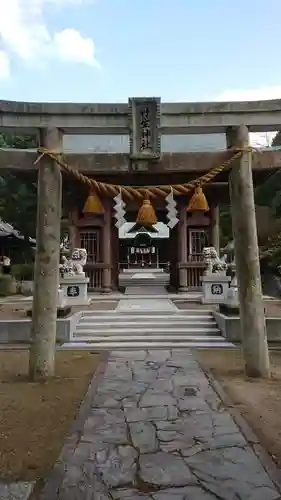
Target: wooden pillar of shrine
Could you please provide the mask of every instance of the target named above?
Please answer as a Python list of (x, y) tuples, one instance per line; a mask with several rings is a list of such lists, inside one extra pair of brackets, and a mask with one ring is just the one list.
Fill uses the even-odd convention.
[(103, 276), (103, 293), (110, 293), (112, 290), (112, 250), (111, 246), (112, 240), (112, 232), (111, 228), (112, 224), (112, 212), (111, 201), (107, 199), (103, 201), (103, 205), (105, 210), (104, 217), (104, 224), (102, 234), (103, 242), (102, 246), (103, 250), (103, 261), (104, 265)]
[[(250, 152), (245, 151), (232, 166), (229, 179), (235, 258), (239, 293), (240, 309), (240, 324), (246, 374), (252, 377), (270, 377), (270, 372), (269, 356), (268, 349), (260, 270), (259, 253), (256, 223), (252, 168), (251, 162), (252, 156)], [(244, 125), (228, 129), (227, 136), (228, 147), (247, 148), (249, 144), (249, 137), (248, 128)]]
[(168, 254), (167, 259), (169, 263), (170, 279), (169, 291), (175, 292), (178, 288), (178, 275), (179, 271), (178, 266), (179, 258), (178, 245), (179, 233), (178, 228), (176, 225), (170, 232), (170, 236), (168, 244)]
[(218, 255), (220, 255), (220, 214), (219, 205), (213, 205), (210, 207), (211, 223), (211, 246), (215, 247), (217, 251)]
[(115, 220), (113, 222), (112, 220), (111, 231), (111, 257), (112, 269), (111, 274), (112, 290), (117, 291), (119, 288), (119, 255), (120, 251), (119, 244), (119, 234), (118, 230), (115, 226), (114, 224)]
[(69, 216), (69, 227), (68, 225), (69, 236), (70, 250), (71, 252), (76, 248), (80, 247), (80, 237), (78, 227), (78, 210), (79, 209), (75, 208), (70, 211)]
[[(60, 167), (54, 160), (45, 155), (38, 165), (38, 192), (36, 244), (32, 317), (31, 340), (29, 367), (29, 373), (32, 380), (42, 380), (55, 375), (55, 357), (57, 310), (57, 302), (59, 282), (60, 236), (62, 192), (62, 183)], [(62, 133), (56, 127), (40, 130), (40, 145), (50, 150), (61, 152), (62, 140)]]
[(186, 208), (183, 206), (181, 206), (179, 212), (179, 217), (178, 230), (179, 234), (178, 243), (179, 270), (179, 291), (183, 292), (187, 291), (188, 287), (187, 278), (187, 272), (186, 268), (180, 266), (187, 263), (187, 234), (186, 223), (187, 219)]

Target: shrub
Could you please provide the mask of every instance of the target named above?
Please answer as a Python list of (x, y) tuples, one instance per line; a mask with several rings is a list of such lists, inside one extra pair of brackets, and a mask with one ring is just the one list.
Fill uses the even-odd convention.
[(4, 274), (0, 274), (0, 296), (5, 296), (14, 294), (17, 292), (16, 283), (16, 282), (13, 276)]
[(264, 271), (270, 271), (278, 275), (281, 275), (281, 233), (278, 233), (269, 238), (268, 239), (265, 245), (260, 248), (260, 255), (261, 269)]
[(11, 273), (15, 278), (18, 281), (33, 281), (34, 271), (34, 264), (32, 263), (28, 263), (24, 264), (18, 264), (12, 265)]

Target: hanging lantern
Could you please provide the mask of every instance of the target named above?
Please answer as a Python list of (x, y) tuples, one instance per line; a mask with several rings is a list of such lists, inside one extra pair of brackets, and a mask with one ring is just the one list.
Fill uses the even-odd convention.
[(83, 211), (82, 211), (84, 215), (91, 215), (95, 214), (97, 215), (104, 214), (105, 211), (103, 206), (98, 196), (95, 192), (91, 191), (89, 194), (83, 209)]
[(146, 227), (151, 227), (156, 224), (157, 224), (157, 219), (155, 211), (149, 199), (149, 196), (146, 196), (144, 199), (142, 204), (139, 210), (136, 222), (139, 225)]
[(191, 213), (198, 212), (208, 212), (210, 209), (207, 200), (203, 191), (200, 185), (199, 185), (195, 187), (195, 190), (190, 200), (187, 208), (186, 211)]

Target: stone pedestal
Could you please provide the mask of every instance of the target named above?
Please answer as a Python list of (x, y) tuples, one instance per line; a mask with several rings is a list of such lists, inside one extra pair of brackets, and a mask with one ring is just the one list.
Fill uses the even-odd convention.
[(231, 308), (238, 309), (239, 309), (239, 293), (237, 280), (236, 276), (234, 276), (231, 282), (230, 287), (227, 294), (226, 301), (226, 305)]
[(66, 298), (64, 292), (65, 291), (61, 288), (58, 289), (57, 300), (57, 308), (64, 308), (66, 305)]
[(239, 315), (240, 313), (239, 293), (237, 280), (236, 276), (234, 276), (230, 284), (230, 286), (227, 292), (225, 303), (220, 305), (220, 312), (227, 315)]
[(240, 308), (238, 298), (238, 290), (236, 289), (230, 288), (227, 295), (226, 302), (224, 303), (219, 305), (219, 311), (224, 314), (228, 316), (239, 316), (240, 314)]
[(223, 275), (216, 273), (212, 273), (207, 275), (206, 275), (201, 278), (202, 286), (202, 293), (203, 295), (201, 300), (203, 304), (221, 304), (225, 303), (227, 295), (229, 288), (229, 284), (232, 279), (228, 276)]
[(85, 275), (75, 275), (73, 276), (64, 276), (60, 281), (60, 286), (63, 291), (64, 296), (66, 301), (66, 305), (70, 306), (79, 305), (88, 305), (90, 301), (88, 297), (88, 288), (89, 278), (85, 277)]
[(230, 287), (228, 291), (225, 304), (227, 305), (227, 307), (235, 309), (239, 309), (239, 303), (238, 288), (234, 288)]

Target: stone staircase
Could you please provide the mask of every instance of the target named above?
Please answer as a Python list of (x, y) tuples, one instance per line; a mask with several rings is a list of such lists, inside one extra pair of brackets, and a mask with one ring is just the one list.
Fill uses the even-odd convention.
[(134, 295), (138, 296), (144, 293), (147, 295), (163, 294), (167, 294), (166, 286), (169, 284), (170, 276), (161, 269), (153, 269), (149, 270), (145, 269), (142, 270), (140, 269), (135, 271), (125, 270), (119, 274), (119, 285), (125, 288), (125, 295)]
[(222, 337), (212, 314), (211, 310), (189, 309), (190, 310), (162, 311), (143, 310), (137, 311), (83, 311), (72, 338), (69, 347), (74, 344), (78, 348), (87, 348), (91, 347), (98, 350), (160, 348), (225, 348), (233, 346)]

